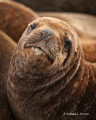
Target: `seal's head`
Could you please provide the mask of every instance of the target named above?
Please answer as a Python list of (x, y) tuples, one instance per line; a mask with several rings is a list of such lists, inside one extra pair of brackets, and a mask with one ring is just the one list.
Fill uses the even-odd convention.
[(74, 34), (75, 32), (68, 24), (58, 19), (46, 17), (44, 17), (36, 20), (29, 24), (27, 28), (23, 34), (15, 50), (14, 55), (17, 56), (15, 60), (19, 65), (19, 71), (23, 71), (23, 73), (25, 69), (30, 73), (45, 76), (49, 76), (53, 75), (57, 72), (63, 69), (68, 66), (65, 65), (67, 65), (66, 63), (70, 62), (70, 57), (68, 56), (74, 56), (74, 53), (77, 53), (78, 44), (78, 40), (79, 40), (76, 34)]

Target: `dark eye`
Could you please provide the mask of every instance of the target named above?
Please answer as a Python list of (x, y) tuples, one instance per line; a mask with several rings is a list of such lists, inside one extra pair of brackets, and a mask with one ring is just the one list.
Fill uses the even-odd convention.
[(27, 31), (27, 33), (29, 33), (37, 27), (35, 26), (37, 25), (34, 24), (30, 25)]
[(68, 50), (71, 46), (71, 41), (68, 39), (64, 39), (64, 48)]

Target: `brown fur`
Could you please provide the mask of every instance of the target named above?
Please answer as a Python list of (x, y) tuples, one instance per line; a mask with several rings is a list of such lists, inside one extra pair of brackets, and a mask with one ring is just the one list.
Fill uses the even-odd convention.
[[(19, 120), (76, 120), (96, 120), (96, 66), (92, 64), (85, 61), (84, 58), (81, 44), (77, 34), (72, 27), (65, 22), (58, 19), (47, 17), (43, 17), (45, 18), (40, 18), (30, 23), (28, 27), (25, 31), (17, 45), (17, 46), (13, 54), (12, 59), (10, 65), (8, 83), (8, 99), (12, 110), (16, 119)], [(69, 113), (76, 113), (79, 115), (72, 116), (66, 114)], [(80, 113), (84, 114), (86, 113), (90, 115), (80, 115)]]
[(23, 32), (27, 26), (27, 24), (38, 17), (38, 15), (33, 11), (27, 7), (21, 4), (15, 2), (9, 1), (0, 1), (0, 29), (6, 33), (17, 42), (20, 38)]
[[(84, 53), (85, 59), (90, 62), (96, 62), (96, 25), (95, 27), (96, 23), (96, 17), (91, 15), (83, 14), (69, 13), (63, 12), (65, 13), (49, 12), (40, 12), (38, 13), (40, 17), (44, 16), (48, 16), (58, 18), (67, 22), (73, 27), (74, 27), (74, 28), (79, 36), (82, 43), (82, 45)], [(91, 58), (90, 56), (91, 53)]]
[(13, 50), (14, 49), (16, 45), (12, 40), (11, 38), (10, 38), (4, 33), (0, 31), (0, 120), (14, 120), (13, 117), (12, 113), (11, 112), (8, 104), (7, 97), (6, 92), (7, 94), (6, 90), (7, 84), (6, 84), (8, 77), (7, 75), (8, 73), (9, 64), (10, 60)]
[(87, 61), (94, 63), (96, 62), (96, 40), (88, 39), (81, 38), (80, 40), (81, 40), (82, 45), (84, 53), (84, 56)]
[(37, 14), (41, 17), (45, 16), (48, 17), (53, 17), (58, 18), (65, 21), (73, 27), (76, 31), (80, 38), (81, 37), (87, 39), (95, 39), (96, 41), (96, 16), (86, 14), (82, 14), (78, 13), (79, 14), (75, 13), (73, 13), (67, 12), (69, 13), (64, 12), (60, 13), (56, 12), (40, 12)]

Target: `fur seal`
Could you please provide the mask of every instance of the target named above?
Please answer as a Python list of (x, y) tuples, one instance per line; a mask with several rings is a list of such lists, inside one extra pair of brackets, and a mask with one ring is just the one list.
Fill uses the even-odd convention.
[(16, 43), (9, 37), (4, 33), (1, 31), (0, 32), (0, 120), (14, 120), (13, 118), (13, 114), (11, 112), (10, 108), (8, 104), (7, 96), (6, 92), (7, 94), (6, 90), (7, 86), (6, 81), (7, 83), (7, 79), (8, 75), (7, 77), (8, 72), (9, 64), (12, 53), (16, 45)]
[(15, 49), (11, 59), (8, 77), (7, 90), (8, 98), (10, 106), (16, 119), (17, 120), (74, 120), (96, 120), (96, 66), (92, 64), (85, 61), (83, 53), (81, 44), (78, 36), (73, 28), (65, 22), (61, 20), (55, 18), (47, 17), (37, 19), (31, 23), (29, 25), (23, 34), (17, 45), (16, 49)]
[(21, 4), (15, 2), (9, 1), (0, 1), (0, 29), (6, 33), (8, 35), (14, 40), (17, 42), (20, 38), (26, 27), (27, 27), (28, 23), (37, 18), (38, 18), (38, 16), (34, 11), (27, 7)]

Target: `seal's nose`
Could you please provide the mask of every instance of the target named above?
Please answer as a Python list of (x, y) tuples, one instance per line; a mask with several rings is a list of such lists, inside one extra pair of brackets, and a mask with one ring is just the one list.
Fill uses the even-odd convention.
[(43, 38), (45, 41), (48, 37), (52, 37), (53, 36), (53, 32), (51, 30), (47, 29), (44, 29), (42, 30)]

